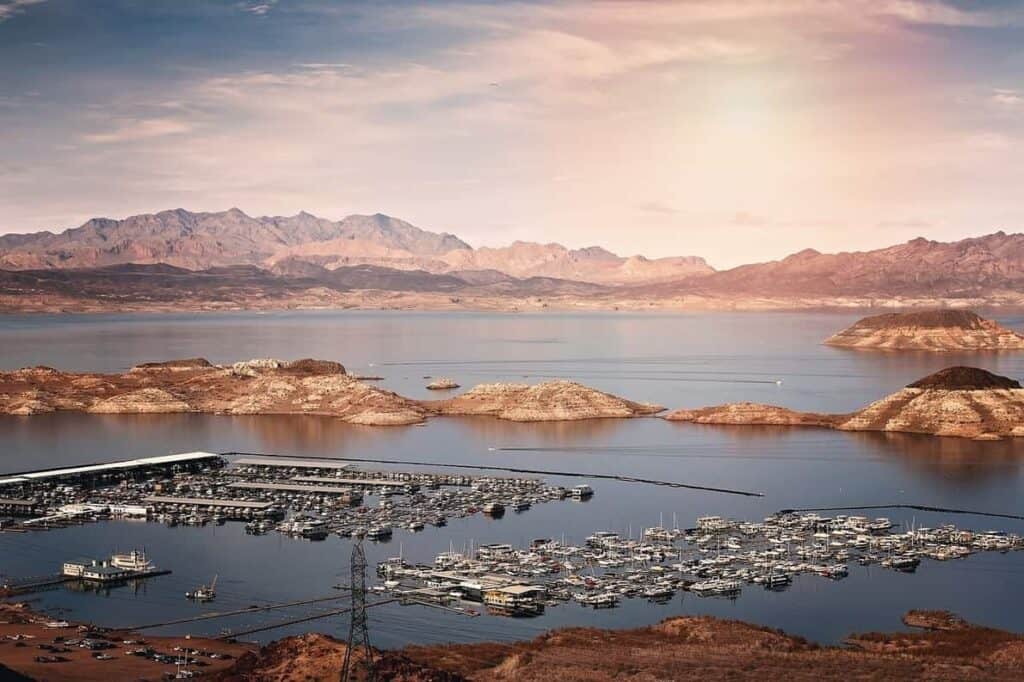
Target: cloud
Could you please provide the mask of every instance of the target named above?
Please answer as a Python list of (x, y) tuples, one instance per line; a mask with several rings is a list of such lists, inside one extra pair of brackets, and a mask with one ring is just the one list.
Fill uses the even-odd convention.
[(1011, 89), (1004, 89), (998, 88), (993, 91), (990, 100), (994, 103), (998, 105), (1010, 107), (1016, 107), (1024, 105), (1024, 98), (1019, 91)]
[(172, 118), (151, 118), (147, 119), (123, 120), (112, 130), (105, 132), (85, 134), (81, 136), (84, 141), (95, 144), (106, 144), (138, 141), (189, 132), (193, 126), (185, 121)]
[(245, 3), (241, 5), (241, 9), (246, 12), (258, 16), (266, 16), (273, 8), (277, 4), (278, 0), (265, 0), (261, 2), (255, 2)]
[(938, 25), (957, 27), (995, 27), (1021, 23), (1021, 13), (1015, 11), (982, 9), (972, 10), (962, 9), (946, 2), (919, 0), (891, 0), (887, 2), (874, 3), (878, 14), (892, 16), (912, 24)]
[(43, 2), (46, 0), (0, 0), (0, 23), (10, 19), (19, 14), (23, 13), (28, 6)]

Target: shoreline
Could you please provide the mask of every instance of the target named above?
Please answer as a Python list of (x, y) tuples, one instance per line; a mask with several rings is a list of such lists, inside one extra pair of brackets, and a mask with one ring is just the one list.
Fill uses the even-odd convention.
[[(1024, 634), (967, 622), (948, 611), (911, 610), (901, 618), (905, 628), (891, 632), (850, 633), (840, 645), (821, 645), (779, 630), (739, 620), (700, 615), (672, 616), (652, 625), (625, 629), (563, 626), (530, 639), (428, 645), (412, 644), (396, 649), (374, 650), (375, 662), (390, 680), (493, 680), (502, 679), (539, 680), (570, 673), (590, 679), (612, 679), (624, 672), (622, 665), (628, 659), (631, 674), (646, 674), (659, 679), (765, 679), (765, 674), (785, 674), (802, 679), (847, 679), (853, 674), (872, 677), (927, 676), (931, 679), (1001, 679), (1024, 664)], [(174, 647), (203, 651), (191, 658), (208, 664), (197, 669), (213, 680), (298, 680), (337, 675), (346, 645), (332, 636), (314, 632), (280, 638), (263, 645), (214, 639), (143, 635), (134, 631), (99, 628), (86, 623), (55, 621), (24, 603), (0, 602), (0, 665), (33, 679), (84, 680), (132, 679), (174, 671), (174, 664), (130, 654), (131, 650), (147, 648), (182, 655)], [(63, 642), (51, 643), (54, 638), (111, 643), (110, 660), (95, 659), (89, 649)], [(39, 654), (70, 659), (65, 662), (36, 662)], [(50, 653), (39, 646), (70, 650)]]

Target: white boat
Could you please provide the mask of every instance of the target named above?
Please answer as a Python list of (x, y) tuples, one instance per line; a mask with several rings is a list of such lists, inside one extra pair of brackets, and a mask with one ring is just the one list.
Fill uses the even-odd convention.
[(392, 537), (392, 528), (385, 526), (374, 526), (369, 529), (366, 534), (366, 537), (372, 540), (379, 540)]
[(110, 563), (114, 567), (134, 572), (150, 572), (156, 570), (152, 562), (148, 560), (144, 551), (136, 550), (132, 550), (131, 552), (122, 554), (115, 554), (111, 556)]
[(570, 491), (571, 496), (575, 499), (584, 499), (593, 496), (594, 490), (589, 485), (581, 484), (573, 487)]

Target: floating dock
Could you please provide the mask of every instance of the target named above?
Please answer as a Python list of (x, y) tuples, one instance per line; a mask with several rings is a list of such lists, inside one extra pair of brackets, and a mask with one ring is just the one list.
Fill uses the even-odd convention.
[(151, 504), (168, 504), (205, 507), (216, 507), (242, 509), (265, 510), (274, 505), (270, 502), (265, 502), (244, 500), (164, 496), (150, 496), (143, 499), (143, 502)]
[(402, 481), (373, 478), (344, 478), (309, 476), (299, 476), (291, 479), (296, 482), (303, 483), (326, 483), (350, 486), (373, 486), (403, 488), (418, 483), (415, 481)]
[(295, 483), (277, 483), (240, 481), (225, 486), (230, 489), (256, 490), (271, 491), (313, 493), (333, 495), (351, 495), (356, 492), (351, 486), (303, 485)]

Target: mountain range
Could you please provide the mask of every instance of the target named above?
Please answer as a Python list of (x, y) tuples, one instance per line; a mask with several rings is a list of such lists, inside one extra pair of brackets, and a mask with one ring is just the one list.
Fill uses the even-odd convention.
[(94, 268), (128, 263), (147, 264), (163, 263), (192, 270), (239, 265), (252, 265), (271, 268), (283, 261), (302, 261), (331, 270), (346, 266), (369, 265), (442, 274), (468, 270), (495, 270), (514, 277), (547, 277), (610, 285), (668, 280), (713, 270), (700, 257), (649, 259), (639, 256), (624, 258), (598, 247), (570, 250), (560, 245), (517, 242), (503, 249), (475, 249), (452, 234), (428, 232), (389, 215), (352, 215), (335, 222), (303, 212), (291, 217), (251, 217), (236, 208), (216, 213), (194, 213), (180, 209), (119, 219), (94, 218), (79, 227), (59, 233), (45, 232), (0, 236), (0, 269)]
[(755, 309), (821, 307), (1024, 305), (1024, 235), (1000, 233), (943, 243), (920, 238), (884, 249), (826, 254), (809, 248), (779, 260), (716, 271), (698, 256), (649, 259), (642, 256), (623, 257), (597, 246), (573, 250), (558, 244), (515, 242), (504, 248), (474, 248), (453, 234), (431, 232), (387, 215), (352, 215), (336, 222), (303, 212), (291, 217), (252, 217), (237, 209), (214, 213), (195, 213), (178, 209), (117, 220), (97, 218), (60, 233), (45, 232), (0, 236), (0, 310), (98, 310), (121, 306), (136, 309), (171, 307), (464, 307), (492, 309), (568, 308), (718, 308)]

